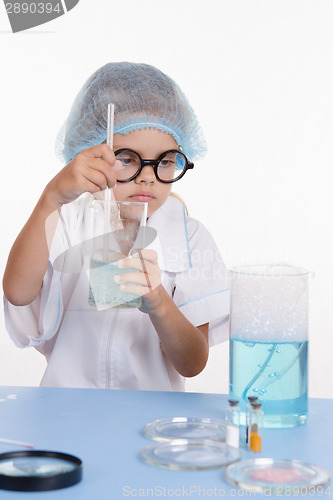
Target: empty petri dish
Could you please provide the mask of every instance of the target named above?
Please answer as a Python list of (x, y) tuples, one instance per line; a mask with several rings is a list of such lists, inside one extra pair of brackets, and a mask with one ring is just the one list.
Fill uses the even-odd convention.
[(19, 451), (0, 454), (0, 489), (20, 491), (42, 491), (59, 489), (74, 485), (82, 479), (82, 461), (78, 458), (68, 454), (50, 451)]
[(164, 441), (172, 439), (204, 439), (216, 441), (225, 441), (226, 423), (223, 421), (205, 418), (173, 417), (175, 418), (169, 418), (156, 420), (147, 424), (144, 428), (145, 435), (149, 438), (159, 441)]
[(319, 466), (301, 461), (285, 459), (260, 458), (245, 460), (239, 463), (228, 466), (226, 470), (226, 477), (229, 482), (242, 488), (258, 492), (265, 492), (281, 494), (288, 493), (294, 495), (305, 495), (307, 492), (326, 485), (330, 480), (330, 472)]
[(160, 443), (156, 443), (147, 447), (142, 450), (142, 456), (147, 463), (163, 468), (178, 470), (194, 470), (217, 469), (233, 463), (241, 458), (241, 453), (239, 449), (231, 447), (222, 442), (203, 440), (194, 440), (178, 439)]

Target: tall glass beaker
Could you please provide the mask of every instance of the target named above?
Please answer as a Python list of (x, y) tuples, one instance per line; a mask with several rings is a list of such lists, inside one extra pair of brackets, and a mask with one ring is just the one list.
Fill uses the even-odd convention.
[(257, 396), (262, 405), (265, 427), (291, 427), (306, 423), (308, 410), (308, 289), (309, 271), (286, 264), (272, 264), (270, 265), (250, 265), (240, 266), (231, 270), (231, 310), (230, 333), (229, 398), (240, 400), (241, 423), (245, 425), (247, 396)]
[(100, 310), (112, 308), (139, 308), (142, 304), (142, 297), (133, 293), (124, 292), (114, 280), (114, 276), (124, 273), (137, 272), (137, 270), (128, 268), (121, 269), (116, 265), (119, 260), (131, 255), (135, 248), (135, 244), (147, 242), (146, 231), (141, 231), (146, 224), (147, 212), (147, 203), (97, 199), (93, 197), (91, 201), (91, 225), (92, 229), (91, 252), (89, 279), (90, 286), (89, 293), (89, 304)]

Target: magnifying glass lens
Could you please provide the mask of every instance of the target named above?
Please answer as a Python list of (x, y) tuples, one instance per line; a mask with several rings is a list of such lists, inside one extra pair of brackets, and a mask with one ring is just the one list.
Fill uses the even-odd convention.
[(46, 457), (39, 458), (35, 457), (27, 457), (23, 458), (9, 459), (8, 460), (0, 462), (0, 474), (10, 475), (11, 476), (46, 476), (64, 473), (74, 470), (77, 466), (73, 463), (71, 463), (66, 460), (57, 459)]

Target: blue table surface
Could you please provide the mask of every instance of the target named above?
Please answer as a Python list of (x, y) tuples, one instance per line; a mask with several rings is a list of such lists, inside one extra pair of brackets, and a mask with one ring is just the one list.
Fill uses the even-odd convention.
[[(46, 492), (15, 492), (0, 490), (0, 499), (31, 498), (35, 499), (106, 500), (128, 498), (208, 498), (264, 496), (239, 489), (226, 481), (224, 469), (201, 471), (176, 471), (163, 469), (146, 464), (141, 458), (141, 450), (152, 442), (143, 435), (144, 424), (155, 419), (180, 416), (195, 417), (223, 418), (227, 403), (227, 396), (218, 394), (109, 390), (20, 387), (0, 387), (1, 437), (33, 442), (36, 449), (57, 451), (74, 454), (83, 460), (83, 478), (80, 483), (68, 488)], [(321, 465), (330, 471), (333, 471), (333, 399), (309, 399), (309, 419), (306, 425), (289, 429), (264, 429), (263, 440), (263, 452), (253, 454), (243, 450), (243, 458), (271, 457), (297, 459)], [(318, 497), (329, 498), (333, 490), (333, 485), (329, 484), (320, 491), (302, 497)], [(21, 448), (0, 443), (0, 454)]]

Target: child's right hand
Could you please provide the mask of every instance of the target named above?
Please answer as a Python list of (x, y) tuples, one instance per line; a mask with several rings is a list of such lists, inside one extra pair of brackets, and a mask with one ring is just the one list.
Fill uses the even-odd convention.
[(87, 149), (83, 150), (70, 162), (49, 182), (44, 191), (44, 196), (47, 197), (49, 202), (54, 203), (55, 207), (59, 208), (64, 204), (71, 202), (78, 198), (82, 193), (86, 192), (95, 193), (108, 187), (112, 187), (116, 181), (116, 173), (121, 167), (121, 162), (117, 160), (113, 152), (109, 146), (105, 144), (100, 144)]

